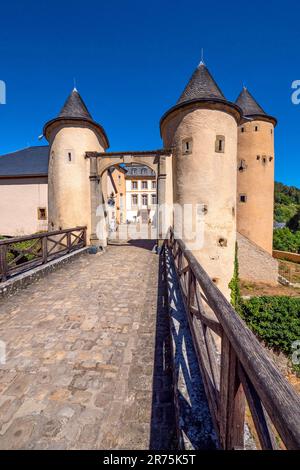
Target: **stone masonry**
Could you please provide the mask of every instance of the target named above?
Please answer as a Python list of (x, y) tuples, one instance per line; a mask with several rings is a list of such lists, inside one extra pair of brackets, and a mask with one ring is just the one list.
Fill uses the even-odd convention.
[(168, 322), (162, 298), (163, 291), (159, 286), (160, 278), (159, 257), (151, 250), (151, 246), (135, 243), (125, 246), (109, 247), (106, 253), (102, 254), (81, 256), (72, 263), (29, 286), (14, 296), (4, 299), (0, 305), (0, 340), (6, 344), (6, 363), (0, 366), (0, 449), (171, 449), (175, 444), (175, 434), (171, 369), (168, 364)]

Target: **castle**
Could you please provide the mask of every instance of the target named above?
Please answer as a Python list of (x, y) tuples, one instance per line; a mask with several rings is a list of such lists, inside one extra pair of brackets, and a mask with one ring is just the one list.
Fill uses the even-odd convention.
[[(103, 184), (101, 180), (105, 171), (113, 165), (146, 165), (157, 174), (157, 204), (202, 205), (204, 230), (204, 246), (194, 253), (217, 286), (228, 296), (228, 285), (233, 273), (236, 240), (238, 240), (241, 278), (277, 283), (277, 263), (272, 257), (274, 170), (274, 130), (277, 120), (265, 112), (246, 88), (242, 89), (235, 103), (228, 101), (218, 86), (205, 64), (200, 62), (176, 104), (162, 116), (160, 126), (163, 148), (158, 150), (142, 151), (107, 152), (109, 141), (103, 126), (94, 121), (76, 88), (72, 91), (58, 116), (45, 124), (43, 134), (50, 144), (42, 152), (47, 153), (48, 213), (48, 226), (50, 230), (87, 225), (90, 243), (106, 245), (106, 239), (99, 240), (96, 234), (97, 224), (97, 206), (103, 202)], [(5, 179), (14, 176), (5, 173), (10, 156), (1, 156), (0, 161), (0, 197), (4, 193)], [(9, 202), (6, 197), (6, 206), (0, 205), (0, 212), (10, 213)], [(164, 234), (159, 232), (158, 239), (163, 238)]]

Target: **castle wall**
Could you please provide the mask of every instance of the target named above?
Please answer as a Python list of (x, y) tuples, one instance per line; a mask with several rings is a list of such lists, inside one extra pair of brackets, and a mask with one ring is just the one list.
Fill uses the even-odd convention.
[(93, 127), (86, 123), (81, 123), (77, 125), (72, 123), (68, 125), (59, 123), (59, 127), (52, 130), (50, 141), (49, 173), (48, 177), (49, 183), (49, 230), (58, 229), (63, 229), (81, 225), (86, 225), (88, 229), (87, 234), (88, 240), (91, 233), (91, 205), (90, 182), (89, 178), (90, 174), (90, 163), (89, 159), (85, 158), (85, 152), (92, 151), (104, 152), (105, 145), (100, 136), (97, 135)]
[(238, 248), (239, 272), (240, 279), (255, 282), (262, 282), (273, 285), (278, 285), (278, 262), (266, 251), (261, 248), (239, 233), (237, 234)]
[(32, 234), (40, 231), (47, 230), (48, 224), (47, 220), (39, 219), (39, 208), (46, 209), (46, 218), (48, 205), (47, 196), (47, 177), (37, 177), (35, 178), (18, 178), (0, 179), (0, 235), (19, 236)]
[[(229, 298), (229, 290), (228, 286), (233, 274), (234, 258), (236, 235), (236, 213), (235, 215), (237, 185), (236, 172), (237, 144), (237, 127), (236, 120), (230, 115), (219, 110), (210, 109), (195, 108), (181, 109), (168, 116), (162, 124), (162, 136), (166, 147), (174, 146), (173, 161), (173, 178), (174, 202), (182, 206), (186, 204), (193, 204), (195, 212), (195, 204), (206, 204), (206, 213), (202, 215), (204, 234), (203, 247), (191, 249), (210, 276), (225, 295)], [(225, 148), (223, 154), (216, 151), (216, 136), (225, 136)], [(183, 153), (183, 144), (186, 139), (192, 139), (192, 151), (188, 154)], [(184, 232), (182, 238), (187, 242), (186, 234)], [(194, 211), (194, 220), (196, 215)]]
[[(243, 160), (246, 166), (244, 171), (238, 171), (237, 212), (237, 229), (241, 233), (268, 252), (272, 255), (273, 233), (274, 175), (274, 127), (272, 123), (268, 122), (255, 120), (244, 124), (239, 128), (238, 135), (238, 168)], [(246, 202), (240, 202), (241, 195), (246, 195)]]

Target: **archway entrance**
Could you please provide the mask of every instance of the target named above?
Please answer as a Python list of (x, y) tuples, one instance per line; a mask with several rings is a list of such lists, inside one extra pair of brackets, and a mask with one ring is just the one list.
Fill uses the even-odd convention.
[(90, 159), (91, 205), (91, 244), (106, 246), (109, 239), (155, 238), (160, 244), (165, 235), (161, 221), (161, 209), (167, 204), (173, 205), (172, 156), (170, 149), (162, 149), (148, 152), (112, 152), (108, 153), (87, 152), (86, 157)]
[(104, 171), (101, 176), (101, 186), (104, 201), (108, 243), (123, 243), (129, 240), (144, 239), (157, 240), (157, 174), (150, 166), (134, 163), (122, 163), (111, 166)]

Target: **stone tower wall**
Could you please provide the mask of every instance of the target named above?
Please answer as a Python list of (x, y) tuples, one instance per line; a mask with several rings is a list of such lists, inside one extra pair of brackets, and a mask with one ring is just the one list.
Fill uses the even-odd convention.
[[(228, 286), (233, 274), (236, 233), (236, 202), (237, 180), (236, 164), (237, 158), (237, 122), (230, 114), (219, 110), (198, 108), (194, 105), (193, 109), (180, 109), (170, 114), (162, 124), (162, 134), (165, 147), (175, 147), (173, 155), (173, 178), (174, 202), (182, 204), (205, 204), (207, 211), (203, 216), (204, 226), (204, 244), (202, 248), (193, 251), (203, 267), (223, 293), (229, 298), (229, 290)], [(225, 150), (223, 154), (216, 151), (216, 136), (225, 136)], [(190, 154), (183, 154), (182, 145), (185, 139), (192, 139), (192, 150)], [(184, 235), (183, 239), (187, 241)]]
[(49, 168), (48, 187), (49, 211), (49, 230), (55, 230), (68, 228), (83, 225), (88, 226), (87, 236), (89, 241), (91, 230), (91, 205), (90, 182), (89, 178), (90, 174), (90, 160), (84, 157), (87, 151), (95, 151), (104, 152), (105, 145), (100, 134), (97, 134), (93, 126), (87, 123), (73, 124), (60, 124), (51, 129), (50, 142)]
[[(239, 127), (238, 134), (238, 168), (241, 164), (245, 165), (245, 169), (238, 172), (237, 211), (237, 229), (240, 233), (272, 255), (273, 231), (274, 170), (274, 127), (272, 123), (268, 122), (255, 120), (244, 124)], [(246, 202), (240, 202), (240, 195), (246, 195)]]

